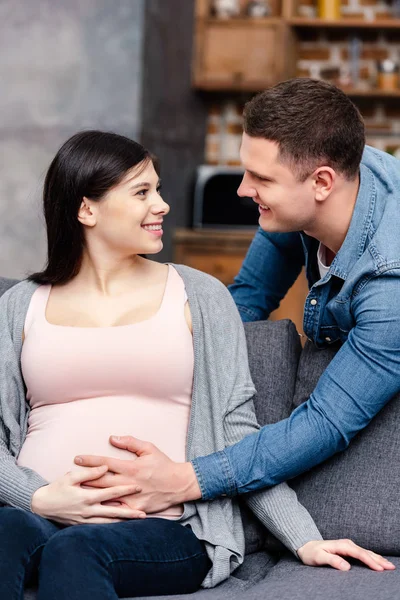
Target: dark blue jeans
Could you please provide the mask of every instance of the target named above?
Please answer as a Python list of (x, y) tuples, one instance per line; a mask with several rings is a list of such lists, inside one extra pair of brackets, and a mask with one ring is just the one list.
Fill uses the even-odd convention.
[(64, 527), (39, 516), (20, 509), (5, 507), (0, 509), (0, 600), (23, 600), (25, 586), (38, 577), (38, 600), (114, 600), (127, 597), (192, 593), (199, 588), (211, 565), (202, 542), (197, 539), (190, 528), (170, 520), (159, 518), (151, 518), (101, 525), (89, 524)]

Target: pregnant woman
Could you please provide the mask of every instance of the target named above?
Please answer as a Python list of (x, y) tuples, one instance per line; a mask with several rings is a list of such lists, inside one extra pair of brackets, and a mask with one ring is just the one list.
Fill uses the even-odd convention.
[[(238, 502), (229, 498), (174, 507), (159, 514), (146, 515), (134, 509), (135, 485), (98, 489), (92, 485), (106, 473), (106, 467), (80, 467), (74, 464), (74, 456), (87, 453), (131, 460), (132, 454), (109, 443), (110, 434), (129, 434), (152, 441), (176, 462), (220, 450), (257, 430), (252, 399), (255, 391), (249, 373), (244, 331), (232, 299), (222, 284), (210, 277), (187, 267), (162, 264), (143, 258), (143, 254), (155, 254), (162, 249), (163, 221), (170, 209), (161, 196), (156, 160), (139, 144), (116, 134), (89, 131), (76, 134), (63, 145), (50, 165), (44, 185), (44, 206), (48, 243), (48, 261), (45, 270), (14, 286), (0, 301), (0, 599), (23, 600), (24, 585), (38, 579), (38, 600), (114, 600), (119, 597), (187, 593), (222, 582), (243, 561), (245, 547)], [(377, 571), (395, 568), (381, 557), (347, 542), (324, 542), (309, 514), (297, 501), (295, 493), (285, 484), (247, 497), (248, 504), (262, 522), (307, 564), (331, 564), (339, 568), (349, 568), (339, 554), (355, 556)]]

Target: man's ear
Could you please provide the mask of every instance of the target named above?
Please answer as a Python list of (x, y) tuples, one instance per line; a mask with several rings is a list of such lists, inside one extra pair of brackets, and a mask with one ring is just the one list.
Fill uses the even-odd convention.
[(336, 177), (336, 172), (331, 167), (323, 166), (316, 169), (313, 174), (315, 197), (315, 201), (322, 202), (328, 198), (331, 193), (333, 189)]
[(92, 202), (85, 197), (84, 197), (81, 203), (78, 213), (78, 219), (84, 226), (92, 227), (96, 224), (96, 220), (95, 211), (92, 210)]

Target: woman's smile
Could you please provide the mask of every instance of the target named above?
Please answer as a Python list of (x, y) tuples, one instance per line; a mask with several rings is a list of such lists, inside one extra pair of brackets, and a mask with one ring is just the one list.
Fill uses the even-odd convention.
[(162, 223), (160, 222), (158, 223), (146, 224), (141, 226), (144, 230), (155, 236), (160, 237), (163, 235)]

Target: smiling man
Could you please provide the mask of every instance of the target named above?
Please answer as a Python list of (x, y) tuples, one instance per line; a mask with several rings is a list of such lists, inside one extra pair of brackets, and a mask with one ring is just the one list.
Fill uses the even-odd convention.
[[(327, 368), (307, 402), (298, 407), (288, 419), (261, 428), (259, 432), (220, 452), (185, 463), (174, 463), (152, 445), (129, 437), (112, 442), (140, 455), (137, 460), (108, 466), (119, 477), (105, 475), (104, 486), (134, 481), (143, 491), (135, 498), (135, 506), (151, 513), (171, 505), (202, 497), (206, 499), (249, 492), (287, 480), (307, 470), (347, 447), (353, 437), (364, 428), (400, 388), (400, 162), (387, 154), (365, 146), (364, 124), (357, 109), (344, 93), (327, 83), (306, 79), (293, 79), (275, 86), (252, 99), (245, 107), (241, 156), (245, 172), (238, 194), (252, 197), (259, 206), (260, 227), (251, 245), (241, 270), (230, 289), (244, 322), (266, 319), (276, 307), (305, 265), (310, 290), (305, 303), (304, 332), (319, 348), (340, 341), (341, 347)], [(81, 464), (102, 464), (107, 459), (96, 457), (83, 457)]]

